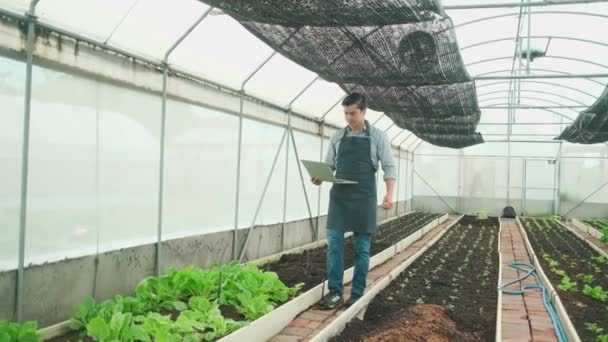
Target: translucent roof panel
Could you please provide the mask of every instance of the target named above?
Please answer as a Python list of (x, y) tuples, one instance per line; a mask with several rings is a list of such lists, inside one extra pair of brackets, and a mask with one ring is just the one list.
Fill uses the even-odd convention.
[[(209, 7), (201, 2), (193, 0), (185, 0), (173, 1), (170, 6), (164, 0), (138, 0), (129, 14), (118, 28), (110, 40), (109, 43), (156, 59), (161, 59), (169, 48), (201, 17)], [(97, 0), (83, 1), (105, 3), (105, 1)], [(204, 53), (202, 46), (200, 53)]]
[(217, 15), (211, 14), (201, 22), (171, 55), (170, 63), (190, 71), (205, 78), (239, 90), (242, 84), (255, 70), (259, 66), (273, 53), (272, 49), (245, 29), (242, 25), (228, 15)]
[[(291, 61), (282, 55), (276, 54), (250, 81), (244, 89), (249, 93), (277, 104), (285, 107), (309, 84), (316, 78), (316, 74), (306, 69)], [(335, 99), (335, 95), (330, 98)]]

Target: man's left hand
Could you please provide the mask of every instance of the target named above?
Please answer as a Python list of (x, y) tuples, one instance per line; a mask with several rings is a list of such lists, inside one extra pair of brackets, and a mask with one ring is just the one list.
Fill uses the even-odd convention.
[(388, 195), (386, 195), (383, 200), (382, 206), (384, 210), (390, 210), (392, 207), (392, 196)]

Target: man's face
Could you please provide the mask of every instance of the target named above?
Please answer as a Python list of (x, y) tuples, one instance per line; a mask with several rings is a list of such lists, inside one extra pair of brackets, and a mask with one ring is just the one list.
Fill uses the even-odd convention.
[(358, 127), (364, 125), (365, 115), (365, 110), (362, 110), (355, 104), (347, 106), (343, 106), (344, 110), (345, 118), (350, 127), (351, 126)]

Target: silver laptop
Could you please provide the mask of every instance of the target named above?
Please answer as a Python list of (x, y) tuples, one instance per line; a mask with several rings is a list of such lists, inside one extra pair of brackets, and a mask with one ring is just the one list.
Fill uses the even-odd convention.
[(337, 179), (328, 164), (320, 162), (307, 160), (301, 160), (302, 164), (304, 165), (308, 172), (311, 177), (315, 177), (323, 181), (332, 183), (341, 184), (356, 184), (359, 182), (341, 179)]

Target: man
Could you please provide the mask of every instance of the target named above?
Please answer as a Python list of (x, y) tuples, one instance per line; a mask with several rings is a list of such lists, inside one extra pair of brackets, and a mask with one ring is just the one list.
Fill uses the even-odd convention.
[[(351, 295), (346, 304), (351, 306), (362, 296), (365, 289), (370, 255), (371, 239), (377, 228), (376, 222), (377, 208), (376, 174), (378, 163), (382, 162), (386, 192), (381, 206), (386, 210), (391, 209), (396, 177), (396, 169), (388, 137), (382, 130), (371, 126), (365, 118), (367, 105), (364, 97), (358, 93), (352, 93), (345, 98), (342, 103), (347, 124), (346, 128), (337, 132), (332, 138), (325, 160), (336, 173), (335, 177), (358, 182), (357, 184), (334, 184), (331, 188), (327, 227), (328, 250), (327, 255), (327, 275), (330, 293), (322, 299), (323, 306), (329, 310), (343, 303), (344, 245), (344, 235), (346, 231), (353, 231), (355, 248), (354, 273)], [(318, 186), (323, 182), (312, 176), (311, 181)]]

